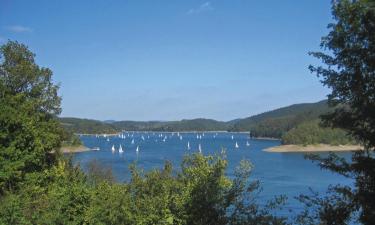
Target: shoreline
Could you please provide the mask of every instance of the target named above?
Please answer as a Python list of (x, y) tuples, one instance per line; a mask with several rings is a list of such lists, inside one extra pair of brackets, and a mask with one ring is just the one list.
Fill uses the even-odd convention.
[[(116, 133), (112, 133), (108, 134), (104, 133), (91, 133), (93, 134), (85, 133), (75, 133), (76, 135), (83, 136), (91, 136), (95, 135), (102, 136), (116, 136), (121, 134), (122, 133), (127, 132), (146, 133), (240, 133), (247, 134), (250, 132), (240, 131), (237, 132), (233, 131), (226, 131), (222, 130), (214, 131), (199, 131), (195, 130), (187, 131), (151, 131), (153, 130), (147, 131), (136, 131), (124, 130), (124, 131)], [(264, 137), (266, 138), (253, 138), (256, 139), (267, 139), (278, 140), (280, 139), (268, 138)]]
[(122, 133), (120, 133), (120, 132), (118, 133), (109, 133), (111, 134), (103, 133), (91, 133), (93, 134), (85, 133), (74, 133), (75, 135), (82, 136), (97, 136), (95, 135), (102, 136), (116, 136)]
[(263, 140), (269, 140), (280, 141), (282, 140), (278, 138), (266, 137), (253, 137), (250, 139)]
[(307, 153), (312, 152), (344, 152), (359, 151), (364, 149), (359, 145), (337, 145), (337, 146), (325, 144), (319, 144), (315, 145), (308, 145), (304, 146), (300, 145), (281, 145), (264, 149), (262, 150), (266, 152), (289, 153), (294, 153), (303, 152)]
[(71, 153), (86, 152), (91, 150), (87, 147), (83, 145), (78, 145), (80, 146), (65, 146), (60, 148), (60, 151), (63, 153)]

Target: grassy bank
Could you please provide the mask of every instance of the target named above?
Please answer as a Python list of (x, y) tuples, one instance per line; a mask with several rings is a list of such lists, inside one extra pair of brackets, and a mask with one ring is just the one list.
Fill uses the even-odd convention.
[(64, 146), (60, 148), (62, 149), (60, 149), (62, 153), (74, 153), (81, 152), (90, 151), (90, 149), (83, 145), (78, 145), (76, 146)]

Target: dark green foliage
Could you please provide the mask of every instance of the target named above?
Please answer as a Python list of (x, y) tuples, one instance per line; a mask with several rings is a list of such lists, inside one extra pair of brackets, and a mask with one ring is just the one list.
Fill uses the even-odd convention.
[(46, 68), (42, 68), (35, 64), (34, 59), (34, 55), (23, 45), (16, 42), (10, 42), (0, 47), (0, 56), (1, 60), (0, 67), (0, 170), (0, 195), (5, 191), (17, 188), (18, 183), (23, 180), (26, 174), (41, 171), (53, 165), (55, 156), (52, 152), (60, 147), (61, 131), (58, 121), (55, 120), (55, 116), (60, 112), (60, 99), (57, 94), (58, 87), (52, 83), (52, 72)]
[[(84, 214), (87, 209), (90, 196), (89, 187), (86, 183), (84, 174), (77, 167), (73, 167), (66, 161), (61, 161), (55, 166), (42, 172), (29, 175), (21, 185), (19, 190), (15, 192), (7, 194), (0, 199), (2, 206), (0, 210), (0, 224), (82, 224), (84, 221)], [(12, 210), (8, 209), (12, 206)]]
[[(310, 53), (324, 62), (322, 66), (310, 67), (311, 71), (317, 74), (324, 85), (330, 88), (332, 92), (329, 96), (329, 103), (336, 107), (335, 111), (323, 117), (325, 124), (332, 127), (344, 129), (355, 138), (364, 146), (365, 150), (352, 155), (352, 160), (348, 162), (335, 155), (331, 155), (327, 158), (321, 158), (317, 156), (310, 156), (314, 160), (319, 161), (322, 168), (328, 169), (353, 179), (354, 185), (352, 189), (348, 187), (337, 188), (327, 197), (318, 199), (311, 197), (308, 202), (319, 206), (314, 213), (305, 215), (319, 215), (320, 223), (331, 224), (344, 224), (351, 218), (357, 219), (361, 224), (374, 224), (375, 218), (375, 160), (373, 152), (375, 145), (375, 38), (375, 0), (360, 0), (356, 1), (344, 0), (333, 1), (332, 11), (335, 22), (329, 25), (330, 33), (322, 39), (321, 47), (328, 51)], [(336, 223), (328, 219), (332, 216), (337, 216)], [(336, 201), (330, 201), (334, 197)]]
[(355, 140), (347, 134), (344, 130), (335, 128), (336, 129), (326, 127), (322, 127), (319, 120), (309, 122), (305, 122), (292, 129), (282, 136), (282, 144), (292, 144), (305, 145), (318, 144), (341, 145), (351, 144), (355, 144)]

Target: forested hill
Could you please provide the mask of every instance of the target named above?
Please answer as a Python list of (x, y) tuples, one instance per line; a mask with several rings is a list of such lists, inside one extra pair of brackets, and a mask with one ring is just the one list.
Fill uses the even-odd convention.
[(108, 133), (106, 134), (114, 133), (118, 132), (115, 127), (111, 124), (105, 123), (100, 121), (87, 119), (71, 118), (65, 117), (67, 118), (59, 118), (61, 123), (65, 129), (69, 132), (76, 133), (93, 134)]
[(284, 134), (291, 129), (304, 122), (310, 121), (318, 119), (321, 114), (327, 113), (330, 109), (328, 105), (326, 100), (315, 103), (310, 103), (296, 104), (289, 106), (270, 111), (246, 118), (238, 121), (229, 129), (232, 131), (250, 131), (252, 136), (257, 137), (266, 137), (281, 138), (283, 134)]
[(103, 122), (95, 120), (72, 118), (60, 118), (61, 123), (66, 129), (75, 133), (85, 133), (89, 134), (98, 133), (114, 133), (119, 132), (123, 130), (140, 131), (225, 131), (229, 129), (229, 128), (226, 122), (224, 122), (208, 119), (198, 119), (175, 121), (113, 121), (107, 121)]
[(155, 131), (221, 131), (228, 130), (227, 123), (210, 119), (203, 119), (199, 118), (201, 119), (196, 119), (176, 121), (168, 121), (164, 122), (156, 121), (145, 122), (129, 121), (122, 121), (111, 123), (119, 130), (139, 130), (144, 131), (148, 130)]
[(119, 132), (123, 130), (146, 131), (232, 131), (242, 131), (249, 132), (256, 137), (267, 137), (280, 138), (288, 131), (301, 123), (318, 119), (320, 115), (329, 111), (327, 101), (322, 101), (315, 103), (311, 103), (297, 104), (282, 108), (263, 113), (243, 119), (237, 119), (226, 122), (218, 121), (210, 119), (196, 119), (176, 121), (103, 121), (73, 118), (60, 118), (61, 122), (67, 130), (77, 133), (112, 133)]

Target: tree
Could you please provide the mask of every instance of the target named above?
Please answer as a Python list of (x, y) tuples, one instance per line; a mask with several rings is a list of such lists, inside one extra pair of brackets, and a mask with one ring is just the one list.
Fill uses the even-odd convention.
[[(364, 146), (364, 151), (353, 154), (350, 163), (332, 153), (328, 158), (321, 158), (317, 156), (310, 156), (314, 160), (318, 160), (323, 168), (336, 172), (346, 177), (352, 178), (354, 182), (354, 188), (337, 186), (331, 188), (340, 207), (329, 207), (329, 201), (314, 201), (321, 206), (316, 214), (323, 222), (330, 223), (325, 219), (327, 215), (334, 215), (342, 217), (336, 221), (346, 221), (359, 213), (358, 220), (364, 224), (373, 224), (375, 220), (375, 160), (373, 154), (375, 143), (375, 17), (375, 0), (335, 0), (332, 6), (332, 11), (335, 22), (328, 26), (330, 30), (329, 34), (322, 39), (321, 46), (326, 51), (322, 52), (314, 52), (310, 54), (324, 62), (322, 66), (310, 66), (310, 70), (318, 76), (323, 84), (333, 91), (328, 95), (330, 104), (337, 107), (334, 112), (323, 116), (324, 124), (336, 128), (344, 128)], [(343, 208), (350, 209), (350, 213), (341, 213)], [(344, 208), (341, 204), (347, 205)]]
[(52, 83), (52, 72), (47, 68), (39, 67), (34, 60), (35, 55), (24, 45), (17, 42), (10, 41), (0, 47), (0, 144), (0, 195), (6, 191), (17, 188), (18, 183), (22, 181), (27, 174), (40, 171), (53, 165), (55, 162), (57, 151), (61, 141), (61, 131), (59, 123), (55, 118), (60, 112), (60, 98), (57, 93), (58, 86)]

